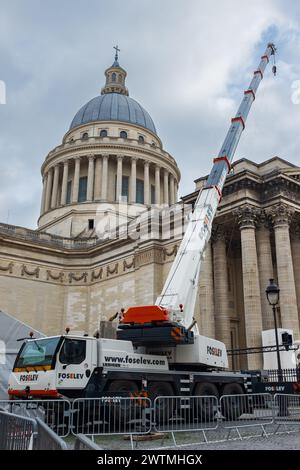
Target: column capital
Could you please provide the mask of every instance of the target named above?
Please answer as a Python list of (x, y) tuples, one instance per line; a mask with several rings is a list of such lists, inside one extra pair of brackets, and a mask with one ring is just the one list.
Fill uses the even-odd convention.
[(260, 210), (257, 207), (249, 205), (244, 205), (234, 210), (233, 213), (241, 230), (245, 228), (255, 228), (256, 226), (257, 220), (260, 214)]
[(63, 161), (62, 164), (63, 166), (67, 167), (69, 164), (69, 159), (67, 159)]
[(214, 243), (219, 241), (223, 241), (226, 242), (228, 236), (228, 232), (227, 228), (223, 226), (218, 224), (214, 224), (212, 229), (211, 236), (211, 241)]
[(258, 210), (257, 215), (256, 224), (258, 229), (267, 228), (265, 229), (270, 229), (270, 220), (268, 216), (265, 211), (266, 210)]
[(281, 226), (290, 225), (294, 214), (295, 213), (295, 209), (283, 203), (279, 203), (266, 209), (266, 213), (268, 216), (274, 227)]
[(88, 154), (87, 156), (88, 160), (92, 160), (92, 162), (95, 158), (95, 155), (93, 154)]
[(150, 162), (148, 160), (144, 160), (144, 166), (147, 167), (148, 166), (149, 167), (150, 166)]

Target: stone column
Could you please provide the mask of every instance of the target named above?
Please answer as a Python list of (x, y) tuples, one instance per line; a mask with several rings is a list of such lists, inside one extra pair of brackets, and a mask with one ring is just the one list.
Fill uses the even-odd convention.
[(174, 200), (175, 204), (177, 203), (178, 199), (178, 183), (175, 179), (174, 186)]
[(215, 313), (215, 325), (216, 339), (224, 342), (227, 348), (231, 349), (230, 322), (229, 309), (228, 286), (228, 276), (225, 232), (221, 226), (215, 226), (213, 234), (213, 263), (214, 273)]
[(292, 329), (294, 334), (295, 339), (299, 340), (299, 319), (298, 314), (296, 293), (294, 273), (289, 230), (289, 226), (294, 212), (294, 210), (286, 204), (280, 203), (269, 209), (269, 213), (274, 225), (275, 243), (276, 251), (277, 269), (278, 283), (280, 290), (280, 305), (281, 323), (282, 327)]
[(107, 201), (107, 188), (108, 170), (108, 155), (103, 155), (102, 164), (102, 181), (101, 198), (103, 201)]
[[(257, 208), (250, 206), (243, 206), (235, 212), (240, 229), (241, 237), (242, 263), (243, 282), (244, 304), (246, 343), (247, 347), (257, 347), (261, 346), (262, 342), (261, 334), (262, 330), (262, 318), (260, 288), (258, 266), (255, 230), (255, 225), (257, 214)], [(262, 356), (257, 354), (248, 355), (248, 369), (256, 369), (262, 366)]]
[(291, 241), (292, 253), (294, 272), (296, 291), (297, 303), (298, 310), (299, 320), (300, 323), (300, 222), (293, 224), (293, 227), (291, 229)]
[(99, 200), (101, 197), (101, 176), (102, 164), (101, 157), (97, 156), (96, 155), (95, 168), (95, 172), (94, 191), (94, 198), (95, 200)]
[(53, 168), (51, 168), (48, 170), (47, 177), (47, 187), (46, 191), (45, 208), (45, 212), (46, 212), (50, 209), (51, 195), (52, 190), (53, 172)]
[(67, 193), (68, 177), (69, 161), (67, 160), (64, 162), (63, 171), (62, 187), (61, 192), (61, 204), (62, 206), (66, 205), (67, 199)]
[(160, 205), (160, 168), (157, 164), (155, 167), (155, 204)]
[(54, 168), (54, 176), (52, 193), (51, 202), (51, 208), (53, 209), (55, 208), (57, 204), (58, 194), (58, 190), (59, 172), (59, 165), (56, 165)]
[(120, 202), (122, 195), (122, 168), (123, 158), (122, 156), (118, 156), (117, 159), (117, 169), (116, 188), (116, 201)]
[(131, 170), (130, 189), (130, 203), (136, 203), (136, 170), (137, 158), (133, 157), (131, 159)]
[(169, 205), (169, 174), (167, 169), (164, 169), (164, 204)]
[(150, 203), (150, 189), (149, 170), (149, 163), (150, 162), (146, 161), (144, 163), (144, 204), (149, 205)]
[(174, 198), (175, 188), (174, 181), (174, 177), (171, 173), (170, 176), (170, 205), (174, 205), (175, 201)]
[(274, 271), (273, 266), (271, 245), (270, 236), (270, 227), (266, 216), (263, 211), (259, 216), (257, 226), (256, 236), (257, 244), (257, 251), (258, 263), (260, 286), (260, 291), (262, 315), (263, 330), (274, 329), (274, 323), (273, 314), (267, 299), (265, 291), (270, 279), (274, 277)]
[(45, 175), (43, 179), (43, 187), (41, 203), (40, 214), (41, 216), (44, 213), (45, 209), (46, 192), (47, 188), (47, 175)]
[(87, 201), (93, 201), (94, 185), (94, 155), (89, 155), (88, 158), (88, 169), (87, 188)]
[(74, 203), (78, 202), (79, 188), (80, 170), (80, 159), (81, 158), (77, 157), (75, 159), (75, 167), (73, 185), (72, 198), (72, 202)]
[(200, 317), (198, 321), (199, 330), (200, 334), (208, 337), (215, 338), (216, 333), (215, 328), (214, 293), (213, 270), (212, 249), (211, 242), (208, 242), (205, 252), (205, 256), (201, 268), (199, 286), (199, 299)]

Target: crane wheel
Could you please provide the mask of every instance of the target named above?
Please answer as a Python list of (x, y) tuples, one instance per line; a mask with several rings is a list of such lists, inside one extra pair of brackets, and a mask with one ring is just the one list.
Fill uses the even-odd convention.
[[(175, 406), (175, 399), (173, 399), (174, 393), (173, 387), (167, 382), (149, 382), (148, 387), (148, 395), (153, 404), (155, 400), (155, 418), (157, 423), (165, 423), (169, 421), (173, 414)], [(156, 397), (166, 397), (160, 399)], [(167, 397), (170, 397), (169, 400)]]
[(212, 383), (203, 383), (198, 383), (195, 388), (193, 396), (200, 397), (200, 399), (195, 398), (193, 406), (194, 417), (198, 419), (202, 422), (210, 422), (214, 421), (217, 410), (217, 402), (209, 397), (214, 397), (219, 398), (219, 393), (217, 387)]
[[(221, 401), (222, 405), (222, 414), (226, 420), (230, 420), (231, 421), (236, 420), (243, 414), (246, 407), (246, 400), (247, 396), (244, 391), (241, 385), (236, 383), (232, 383), (230, 384), (226, 384), (223, 388), (222, 392), (222, 396), (229, 395), (229, 396)], [(238, 395), (246, 395), (244, 397)]]
[[(111, 382), (106, 393), (108, 397), (112, 397), (112, 401), (105, 404), (105, 415), (106, 419), (114, 420), (115, 423), (119, 423), (122, 427), (127, 422), (138, 418), (140, 414), (139, 411), (138, 400), (131, 400), (129, 399), (138, 395), (138, 387), (136, 383), (132, 381), (124, 380), (117, 380), (112, 382)], [(129, 398), (125, 400), (118, 400), (118, 398)]]

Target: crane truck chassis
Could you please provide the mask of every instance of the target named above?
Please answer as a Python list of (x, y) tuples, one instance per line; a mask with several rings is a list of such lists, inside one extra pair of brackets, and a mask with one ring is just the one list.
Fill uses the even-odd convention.
[[(183, 238), (162, 290), (154, 305), (130, 307), (120, 314), (116, 340), (86, 336), (80, 337), (66, 335), (26, 341), (21, 348), (10, 376), (8, 392), (11, 398), (28, 397), (56, 398), (62, 395), (69, 398), (88, 397), (147, 395), (152, 400), (159, 396), (215, 396), (241, 394), (251, 392), (254, 376), (248, 373), (224, 371), (228, 366), (226, 346), (221, 342), (201, 335), (193, 318), (199, 282), (200, 269), (207, 243), (210, 237), (213, 220), (222, 196), (222, 190), (247, 118), (265, 69), (276, 49), (273, 43), (269, 43), (263, 55), (235, 116), (232, 121), (218, 156), (213, 159), (213, 166), (209, 176), (197, 199)], [(244, 410), (235, 410), (235, 416), (240, 413)], [(204, 409), (201, 414), (210, 412)], [(274, 75), (277, 69), (273, 66)], [(236, 407), (234, 400), (231, 406)]]
[[(218, 398), (223, 395), (242, 394), (251, 392), (253, 377), (249, 374), (237, 372), (230, 372), (209, 369), (203, 371), (203, 367), (197, 364), (186, 366), (179, 364), (169, 365), (167, 358), (163, 356), (144, 354), (138, 354), (130, 347), (131, 343), (127, 341), (67, 335), (36, 339), (30, 339), (24, 342), (16, 359), (13, 371), (10, 377), (8, 393), (12, 399), (56, 399), (64, 397), (71, 400), (78, 398), (125, 397), (148, 397), (153, 402), (158, 396), (214, 396)], [(198, 402), (199, 412), (207, 421), (211, 416), (212, 410), (209, 402)], [(167, 410), (167, 402), (163, 401), (158, 404), (166, 407), (162, 415), (167, 418), (172, 409)], [(233, 403), (235, 416), (240, 413), (236, 410), (237, 403)]]

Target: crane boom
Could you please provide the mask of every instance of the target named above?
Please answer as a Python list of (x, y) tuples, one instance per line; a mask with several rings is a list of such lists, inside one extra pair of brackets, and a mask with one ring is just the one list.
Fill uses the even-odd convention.
[[(179, 321), (184, 327), (189, 328), (193, 321), (200, 270), (206, 247), (211, 235), (212, 223), (221, 199), (223, 187), (242, 133), (245, 127), (245, 123), (258, 88), (271, 55), (275, 54), (276, 49), (273, 43), (269, 43), (254, 74), (248, 89), (244, 91), (244, 96), (236, 114), (231, 120), (231, 124), (220, 151), (214, 163), (208, 178), (197, 199), (176, 257), (172, 265), (161, 294), (157, 299), (155, 305), (166, 308), (172, 315), (173, 319)], [(184, 312), (181, 312), (180, 304), (184, 305)], [(274, 75), (277, 70), (273, 69)]]

